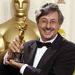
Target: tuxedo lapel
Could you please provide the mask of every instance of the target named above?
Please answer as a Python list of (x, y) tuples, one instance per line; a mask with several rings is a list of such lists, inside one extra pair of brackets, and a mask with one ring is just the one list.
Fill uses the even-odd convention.
[(30, 47), (31, 52), (30, 53), (29, 57), (28, 62), (29, 65), (33, 65), (34, 58), (36, 53), (37, 47), (36, 42), (35, 41)]

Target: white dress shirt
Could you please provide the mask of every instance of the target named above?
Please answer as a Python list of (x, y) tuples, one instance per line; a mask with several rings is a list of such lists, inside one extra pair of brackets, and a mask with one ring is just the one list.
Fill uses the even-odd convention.
[[(46, 52), (47, 48), (48, 47), (44, 46), (41, 48), (37, 48), (36, 54), (34, 59), (33, 66), (34, 67), (36, 68), (40, 60), (45, 52)], [(25, 69), (28, 65), (29, 64), (24, 64), (24, 66), (22, 66), (21, 70), (20, 68), (20, 72), (22, 75)], [(45, 42), (43, 43), (51, 42), (51, 43), (56, 39), (57, 35), (53, 38), (53, 39)], [(40, 37), (40, 42), (43, 42), (41, 38)]]

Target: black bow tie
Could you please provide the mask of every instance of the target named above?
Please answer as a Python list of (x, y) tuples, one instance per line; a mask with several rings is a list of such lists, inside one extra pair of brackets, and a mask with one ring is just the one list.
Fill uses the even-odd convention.
[(47, 48), (51, 46), (51, 43), (50, 42), (44, 43), (37, 41), (37, 47), (40, 48), (44, 46), (48, 47)]

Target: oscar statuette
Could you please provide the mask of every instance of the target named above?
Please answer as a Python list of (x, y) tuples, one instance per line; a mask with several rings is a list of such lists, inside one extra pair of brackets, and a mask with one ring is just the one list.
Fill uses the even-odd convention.
[[(18, 34), (20, 41), (20, 45), (21, 45), (26, 41), (23, 40), (24, 36), (24, 33), (27, 28), (26, 19), (26, 18), (25, 16), (23, 21), (19, 21), (18, 23), (19, 25), (18, 30), (19, 28), (19, 36)], [(20, 52), (17, 52), (13, 53), (13, 57), (14, 61), (21, 63), (23, 63), (22, 56), (23, 58), (23, 51), (21, 49)]]

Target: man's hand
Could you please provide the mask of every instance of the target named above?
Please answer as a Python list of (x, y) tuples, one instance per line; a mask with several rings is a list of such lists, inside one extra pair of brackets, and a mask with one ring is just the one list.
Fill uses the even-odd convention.
[(23, 45), (20, 45), (20, 40), (18, 36), (15, 40), (14, 42), (13, 40), (13, 42), (9, 44), (9, 50), (11, 50), (13, 52), (19, 52), (23, 49)]
[(4, 60), (6, 63), (7, 64), (12, 65), (10, 66), (14, 66), (18, 68), (20, 68), (25, 64), (14, 62), (16, 61), (12, 60), (12, 54), (15, 52), (21, 52), (19, 51), (23, 49), (23, 46), (20, 45), (20, 40), (18, 36), (15, 40), (14, 42), (13, 40), (13, 42), (9, 44), (9, 48), (8, 53)]
[(10, 60), (9, 62), (7, 58), (5, 58), (5, 62), (10, 65), (16, 67), (20, 69), (24, 64), (22, 63), (18, 63), (11, 59)]

